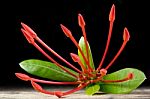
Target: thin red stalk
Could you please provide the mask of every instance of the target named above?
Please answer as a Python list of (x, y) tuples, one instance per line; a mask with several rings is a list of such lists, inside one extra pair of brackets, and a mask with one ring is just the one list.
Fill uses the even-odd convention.
[(75, 92), (82, 89), (83, 88), (89, 84), (90, 83), (85, 83), (83, 84), (78, 86), (78, 87), (71, 90), (63, 93), (63, 95), (67, 95)]
[(113, 25), (115, 18), (115, 5), (113, 4), (110, 11), (109, 16), (109, 20), (110, 24), (109, 27), (109, 31), (106, 45), (104, 53), (101, 61), (97, 69), (99, 71), (101, 68), (107, 53), (110, 42), (112, 31)]
[(105, 69), (107, 70), (114, 62), (123, 50), (127, 42), (123, 42), (122, 46), (121, 47), (115, 56), (112, 60), (106, 67)]
[(104, 75), (100, 75), (97, 79), (93, 80), (91, 80), (91, 83), (95, 83), (101, 80)]
[(77, 75), (74, 74), (65, 68), (57, 62), (52, 58), (43, 50), (35, 43), (33, 38), (32, 37), (29, 33), (30, 32), (24, 31), (26, 30), (21, 29), (24, 35), (29, 42), (30, 43), (35, 46), (38, 50), (50, 60), (62, 69), (71, 75), (77, 78), (78, 78)]
[(47, 91), (45, 90), (39, 85), (33, 81), (31, 81), (31, 83), (34, 89), (38, 91), (46, 94), (55, 95), (60, 98), (61, 97), (75, 92), (82, 89), (83, 88), (87, 85), (90, 83), (83, 84), (85, 85), (80, 85), (76, 88), (73, 89), (66, 92), (57, 91), (55, 92)]
[(78, 63), (81, 67), (84, 73), (88, 73), (89, 74), (85, 67), (84, 66), (80, 60)]
[[(86, 36), (85, 29), (82, 28), (84, 40), (86, 47), (87, 60), (88, 64), (90, 64), (89, 57), (88, 44)], [(90, 67), (92, 66), (88, 66), (89, 70), (92, 71), (94, 70)]]
[(84, 60), (88, 66), (89, 69), (90, 65), (87, 60), (82, 50), (75, 39), (74, 38), (73, 36), (72, 38), (70, 38), (74, 43), (79, 50)]
[(52, 53), (57, 57), (68, 65), (79, 73), (80, 73), (82, 72), (70, 63), (67, 61), (62, 57), (58, 54), (52, 49), (48, 46), (38, 37), (34, 38), (40, 43)]
[(120, 82), (126, 81), (132, 79), (133, 79), (133, 74), (131, 73), (129, 73), (128, 76), (122, 79), (118, 80), (100, 80), (103, 82), (107, 83)]
[(123, 40), (124, 40), (122, 45), (117, 53), (110, 63), (107, 65), (105, 69), (107, 70), (114, 62), (123, 50), (126, 45), (126, 43), (129, 41), (130, 35), (128, 30), (125, 26), (123, 36)]
[[(89, 57), (88, 44), (88, 43), (85, 30), (85, 23), (84, 19), (80, 13), (78, 16), (79, 26), (81, 27), (83, 35), (86, 48), (87, 60), (90, 65)], [(90, 69), (88, 70), (93, 71), (91, 67), (88, 68)]]
[(109, 32), (106, 45), (104, 53), (98, 68), (97, 67), (98, 72), (100, 70), (102, 66), (107, 53), (110, 42), (112, 32), (113, 24), (114, 23), (110, 22)]
[(74, 74), (65, 68), (57, 62), (51, 57), (43, 50), (35, 43), (33, 45), (45, 56), (51, 61), (61, 68), (62, 69), (71, 75), (77, 78), (78, 78), (77, 75)]
[(78, 64), (84, 68), (83, 70), (85, 74), (87, 74), (91, 77), (92, 77), (94, 76), (90, 73), (92, 72), (87, 71), (85, 67), (84, 66), (80, 60), (78, 63)]
[(61, 24), (61, 27), (66, 36), (70, 38), (75, 45), (79, 50), (82, 56), (88, 67), (89, 69), (90, 67), (90, 65), (85, 56), (82, 50), (73, 36), (72, 37), (71, 31)]
[(32, 78), (31, 79), (32, 81), (46, 84), (52, 84), (65, 85), (72, 85), (79, 84), (79, 82), (61, 82), (49, 81), (43, 80)]
[(58, 54), (52, 49), (43, 42), (37, 35), (30, 27), (23, 23), (21, 23), (21, 24), (26, 31), (27, 31), (30, 36), (32, 36), (32, 38), (34, 38), (46, 48), (57, 57), (68, 65), (75, 70), (80, 73), (81, 73), (81, 71), (71, 64)]
[(16, 76), (22, 80), (26, 81), (30, 81), (28, 80), (41, 83), (50, 84), (55, 84), (64, 85), (67, 84), (65, 85), (69, 84), (74, 85), (75, 84), (79, 84), (81, 82), (60, 82), (50, 81), (42, 80), (30, 77), (28, 75), (21, 73), (15, 73)]

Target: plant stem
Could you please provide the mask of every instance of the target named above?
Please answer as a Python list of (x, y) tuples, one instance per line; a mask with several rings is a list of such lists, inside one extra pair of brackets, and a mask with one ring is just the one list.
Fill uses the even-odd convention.
[(32, 44), (45, 56), (51, 61), (61, 68), (62, 69), (68, 73), (76, 78), (78, 78), (78, 76), (74, 74), (65, 68), (57, 62), (51, 57), (43, 50), (35, 43)]
[(57, 57), (68, 65), (79, 73), (81, 73), (81, 71), (74, 66), (62, 57), (58, 54), (52, 49), (48, 46), (38, 37), (36, 38), (35, 39), (40, 43), (47, 49)]
[(89, 82), (82, 84), (75, 88), (69, 91), (63, 93), (63, 96), (70, 94), (82, 89), (83, 88), (89, 84)]
[(82, 56), (88, 67), (89, 69), (90, 67), (90, 65), (85, 56), (82, 50), (75, 39), (72, 35), (70, 30), (65, 27), (65, 26), (61, 24), (61, 27), (66, 36), (70, 38), (75, 45), (79, 50)]
[(98, 72), (101, 68), (107, 53), (110, 42), (112, 32), (114, 20), (115, 20), (115, 5), (113, 4), (110, 11), (109, 16), (109, 20), (110, 24), (109, 27), (109, 31), (106, 45), (104, 53), (100, 63), (97, 69)]
[(102, 82), (109, 83), (119, 82), (123, 82), (128, 80), (133, 79), (133, 73), (129, 73), (128, 76), (122, 79), (118, 80), (103, 80), (101, 79)]
[(65, 85), (72, 85), (79, 84), (79, 82), (59, 82), (51, 81), (41, 80), (33, 78), (31, 78), (32, 81), (46, 84), (52, 84)]
[(112, 60), (106, 67), (105, 69), (107, 70), (114, 62), (123, 50), (127, 42), (123, 42), (122, 46), (121, 47), (115, 56)]
[[(88, 43), (85, 30), (85, 22), (83, 17), (80, 13), (78, 16), (78, 21), (80, 22), (78, 22), (80, 27), (81, 27), (84, 39), (84, 42), (86, 47), (87, 61), (90, 65), (89, 57), (88, 44)], [(89, 71), (93, 71), (94, 70), (90, 67), (88, 67)]]
[(102, 66), (107, 53), (110, 42), (112, 32), (113, 24), (111, 21), (110, 24), (109, 32), (106, 45), (104, 53), (98, 68), (97, 69), (98, 72), (100, 70)]

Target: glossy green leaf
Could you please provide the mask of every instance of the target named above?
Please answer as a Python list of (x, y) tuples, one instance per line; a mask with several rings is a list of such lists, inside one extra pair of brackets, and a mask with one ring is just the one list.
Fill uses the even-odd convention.
[(85, 90), (85, 93), (88, 95), (92, 95), (96, 93), (100, 90), (100, 85), (98, 84), (91, 84), (87, 86)]
[[(57, 66), (53, 63), (45, 61), (34, 59), (30, 59), (23, 61), (20, 63), (19, 62), (20, 67), (26, 71), (27, 72), (33, 75), (40, 77), (49, 79), (59, 81), (76, 81), (76, 78), (66, 72), (64, 72), (61, 68)], [(76, 72), (72, 70), (67, 68), (68, 70), (77, 75), (77, 73)]]
[(142, 84), (142, 83), (146, 78), (145, 74), (141, 71), (137, 69), (131, 68), (124, 68), (126, 69), (122, 69), (113, 73), (109, 74), (103, 77), (105, 78), (102, 79), (109, 80), (117, 80), (125, 78), (129, 73), (133, 73), (134, 77), (133, 75), (133, 79), (127, 81), (115, 83), (100, 83), (101, 88), (100, 91), (108, 93), (118, 94), (129, 93), (133, 91), (135, 89), (141, 84)]
[[(81, 37), (79, 41), (79, 45), (85, 56), (86, 57), (87, 57), (86, 50), (86, 46), (84, 41), (84, 37)], [(89, 43), (88, 44), (89, 58), (90, 65), (94, 70), (95, 68), (92, 55)], [(83, 65), (87, 68), (86, 62), (84, 60), (79, 50), (78, 49), (78, 54)]]

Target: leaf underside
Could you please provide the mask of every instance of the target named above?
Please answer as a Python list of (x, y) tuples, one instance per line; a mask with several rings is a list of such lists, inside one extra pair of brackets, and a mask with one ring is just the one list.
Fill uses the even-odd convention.
[(145, 74), (141, 71), (137, 69), (131, 68), (124, 68), (126, 69), (122, 69), (118, 71), (114, 72), (103, 77), (104, 80), (117, 80), (125, 78), (129, 73), (133, 73), (134, 77), (133, 75), (133, 79), (127, 81), (115, 83), (104, 83), (100, 82), (101, 89), (99, 90), (106, 93), (120, 94), (129, 93), (133, 91), (135, 89), (140, 85), (142, 84), (142, 83), (146, 78)]
[[(85, 56), (87, 59), (86, 46), (84, 41), (84, 37), (82, 36), (79, 41), (79, 45)], [(94, 71), (95, 69), (95, 68), (92, 55), (89, 43), (88, 44), (89, 58), (90, 66), (91, 66)], [(79, 50), (78, 49), (78, 54), (83, 65), (87, 68), (87, 65), (82, 56)]]
[[(20, 67), (26, 71), (27, 72), (33, 75), (40, 77), (49, 79), (59, 81), (76, 81), (76, 78), (66, 72), (65, 72), (59, 67), (53, 63), (45, 61), (34, 59), (27, 59), (29, 60), (25, 60), (19, 63)], [(70, 69), (65, 67), (67, 69), (76, 75), (78, 75), (76, 72)]]

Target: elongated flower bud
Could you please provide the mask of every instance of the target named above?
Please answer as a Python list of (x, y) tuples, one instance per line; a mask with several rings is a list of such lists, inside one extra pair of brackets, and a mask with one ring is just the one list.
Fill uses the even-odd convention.
[(16, 76), (20, 79), (26, 81), (30, 80), (30, 77), (29, 76), (22, 73), (15, 73)]
[(73, 53), (70, 53), (71, 56), (74, 62), (79, 62), (80, 60), (79, 56)]
[(111, 22), (115, 20), (115, 5), (113, 4), (111, 9), (110, 12), (109, 17), (109, 21), (111, 21)]
[(28, 32), (29, 32), (32, 37), (35, 38), (37, 37), (37, 34), (27, 25), (22, 22), (21, 23), (22, 27)]
[(28, 32), (23, 29), (21, 29), (22, 32), (29, 43), (33, 44), (34, 43), (34, 39), (33, 38)]
[(72, 35), (71, 31), (63, 25), (61, 23), (60, 25), (63, 31), (67, 37), (71, 37)]
[(83, 16), (80, 14), (78, 14), (78, 23), (80, 27), (84, 27), (85, 26), (85, 22)]
[(41, 86), (33, 81), (31, 81), (31, 83), (34, 89), (38, 91), (42, 91), (43, 90)]
[(128, 29), (126, 27), (124, 28), (123, 39), (125, 41), (129, 41), (130, 35)]

